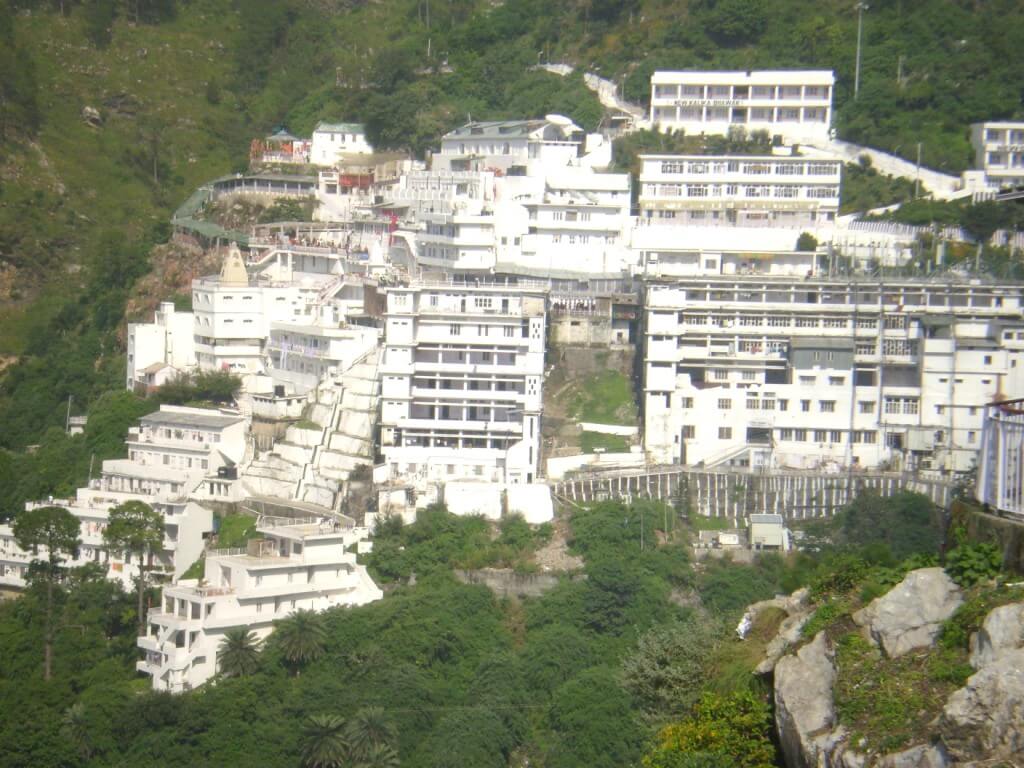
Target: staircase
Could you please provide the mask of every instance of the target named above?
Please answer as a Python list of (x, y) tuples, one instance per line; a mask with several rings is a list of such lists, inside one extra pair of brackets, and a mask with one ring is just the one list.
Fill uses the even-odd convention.
[(311, 393), (311, 401), (304, 420), (313, 422), (318, 426), (310, 428), (296, 424), (289, 426), (283, 439), (275, 444), (273, 450), (252, 461), (243, 475), (242, 483), (251, 494), (274, 496), (302, 501), (341, 511), (347, 494), (352, 473), (361, 465), (372, 465), (374, 457), (374, 438), (378, 417), (380, 383), (378, 373), (382, 351), (378, 348), (366, 354), (338, 377), (323, 379)]

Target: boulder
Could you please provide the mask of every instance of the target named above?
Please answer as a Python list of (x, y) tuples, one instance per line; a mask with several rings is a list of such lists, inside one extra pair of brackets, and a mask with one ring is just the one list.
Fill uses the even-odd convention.
[(1024, 647), (1024, 603), (1016, 603), (998, 607), (992, 610), (985, 619), (980, 630), (971, 636), (970, 645), (970, 664), (977, 670), (995, 661), (1004, 653)]
[(918, 745), (902, 751), (883, 756), (874, 764), (876, 768), (947, 768), (951, 763), (945, 749), (940, 745)]
[(102, 117), (99, 111), (93, 107), (89, 106), (85, 106), (82, 108), (81, 115), (82, 119), (89, 125), (96, 127), (100, 126), (102, 123)]
[(951, 757), (956, 761), (1001, 760), (1017, 760), (1024, 751), (1024, 648), (1004, 652), (968, 679), (967, 684), (950, 696), (939, 720), (939, 733)]
[(853, 615), (853, 620), (867, 631), (869, 638), (881, 647), (889, 657), (894, 658), (916, 649), (930, 646), (940, 631), (941, 625), (963, 602), (962, 592), (941, 567), (913, 570), (893, 589)]
[(768, 674), (773, 671), (779, 659), (794, 645), (802, 638), (801, 630), (812, 614), (811, 610), (804, 610), (789, 615), (781, 622), (777, 634), (767, 645), (765, 651), (765, 657), (754, 670), (756, 674)]
[(788, 768), (810, 768), (818, 765), (821, 759), (826, 759), (842, 736), (842, 729), (833, 730), (836, 718), (833, 702), (833, 687), (836, 676), (832, 653), (824, 633), (820, 631), (813, 641), (796, 652), (779, 660), (775, 666), (774, 681), (774, 696), (776, 711), (776, 722), (783, 754)]

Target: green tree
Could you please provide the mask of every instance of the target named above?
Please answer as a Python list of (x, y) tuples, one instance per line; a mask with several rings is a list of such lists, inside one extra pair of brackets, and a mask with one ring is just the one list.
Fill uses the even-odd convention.
[(228, 677), (241, 677), (250, 675), (256, 672), (259, 667), (260, 649), (260, 643), (255, 633), (243, 627), (239, 627), (226, 632), (218, 647), (218, 667), (221, 675)]
[(692, 717), (666, 727), (659, 733), (657, 746), (642, 759), (643, 768), (700, 768), (711, 765), (726, 765), (736, 768), (772, 768), (775, 764), (775, 749), (770, 738), (771, 714), (768, 704), (747, 690), (728, 696), (706, 693), (701, 698)]
[(327, 634), (322, 616), (310, 610), (299, 610), (277, 623), (273, 638), (285, 661), (294, 671), (297, 677), (301, 667), (320, 658), (325, 650)]
[(17, 516), (13, 524), (13, 532), (18, 546), (36, 556), (41, 548), (45, 549), (45, 560), (34, 560), (35, 571), (45, 580), (46, 592), (44, 635), (44, 680), (50, 680), (52, 676), (54, 625), (54, 593), (62, 562), (69, 556), (74, 556), (80, 544), (79, 534), (80, 526), (78, 519), (63, 507), (47, 506), (23, 511)]
[(714, 620), (699, 617), (691, 613), (685, 619), (668, 624), (657, 625), (641, 637), (636, 650), (625, 659), (622, 670), (624, 685), (634, 696), (648, 715), (655, 717), (681, 714), (689, 710), (706, 680), (706, 667), (720, 637), (719, 625)]
[(128, 561), (133, 555), (138, 561), (139, 573), (137, 581), (137, 619), (139, 634), (143, 634), (145, 626), (145, 597), (147, 561), (151, 558), (153, 552), (162, 549), (164, 533), (164, 517), (147, 504), (137, 500), (129, 500), (109, 510), (108, 522), (103, 531), (103, 538), (106, 545), (111, 551), (121, 554)]
[(304, 768), (342, 768), (348, 761), (349, 748), (345, 736), (345, 720), (337, 715), (314, 715), (309, 717), (302, 731), (301, 761)]
[(81, 702), (77, 702), (65, 711), (61, 721), (61, 733), (72, 745), (83, 760), (89, 760), (93, 751), (91, 733), (85, 715), (84, 706)]
[(350, 755), (357, 761), (366, 759), (374, 749), (393, 745), (397, 737), (397, 730), (393, 723), (388, 719), (382, 707), (367, 707), (359, 710), (346, 724), (345, 734), (350, 750)]
[(818, 246), (818, 241), (814, 236), (806, 232), (802, 232), (798, 238), (796, 245), (796, 251), (807, 252), (815, 251)]
[(368, 749), (365, 755), (354, 759), (352, 765), (356, 768), (398, 768), (400, 763), (398, 755), (394, 748), (387, 744), (375, 744)]

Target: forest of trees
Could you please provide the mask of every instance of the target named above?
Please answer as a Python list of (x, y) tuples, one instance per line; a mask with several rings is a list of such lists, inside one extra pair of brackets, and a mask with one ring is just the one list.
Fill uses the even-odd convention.
[[(316, 750), (374, 749), (385, 765), (432, 766), (504, 768), (512, 757), (550, 768), (621, 766), (644, 762), (649, 766), (776, 765), (767, 688), (750, 672), (758, 660), (734, 636), (735, 623), (748, 603), (808, 584), (836, 584), (836, 574), (868, 585), (874, 577), (890, 583), (905, 556), (936, 556), (937, 530), (927, 498), (906, 493), (887, 501), (867, 495), (823, 531), (821, 552), (789, 556), (765, 555), (750, 565), (712, 559), (696, 570), (691, 566), (686, 525), (677, 519), (672, 537), (659, 530), (673, 513), (647, 501), (628, 506), (607, 502), (571, 514), (571, 549), (584, 558), (583, 579), (567, 577), (540, 598), (498, 600), (484, 587), (459, 584), (451, 573), (475, 554), (488, 523), (432, 508), (413, 526), (391, 522), (380, 529), (368, 564), (389, 593), (376, 604), (286, 619), (261, 647), (242, 631), (225, 640), (222, 678), (194, 692), (176, 696), (148, 693), (149, 681), (134, 672), (136, 599), (89, 567), (72, 571), (55, 594), (53, 680), (43, 681), (41, 637), (46, 628), (46, 581), (41, 578), (18, 600), (0, 604), (0, 764), (5, 766), (226, 765), (298, 766)], [(527, 553), (549, 535), (513, 518), (503, 524), (495, 551)]]

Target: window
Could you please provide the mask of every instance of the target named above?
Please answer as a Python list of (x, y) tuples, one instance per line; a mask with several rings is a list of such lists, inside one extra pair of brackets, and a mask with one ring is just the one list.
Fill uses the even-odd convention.
[(829, 442), (834, 443), (842, 443), (842, 432), (838, 430), (831, 430), (829, 434)]
[(759, 407), (759, 401), (756, 393), (748, 393), (746, 400), (746, 408), (749, 410), (757, 410)]
[(977, 435), (976, 431), (968, 431), (968, 443), (972, 444), (976, 442)]
[(747, 381), (756, 381), (756, 372), (752, 370), (743, 370), (741, 374), (742, 380)]
[(793, 437), (793, 429), (789, 428), (784, 428), (779, 431), (779, 439), (785, 441), (792, 441)]
[(859, 401), (858, 406), (859, 412), (863, 414), (870, 414), (875, 412), (876, 402), (874, 401)]
[(727, 440), (732, 438), (732, 431), (731, 427), (719, 427), (718, 432), (718, 436), (720, 440)]
[(826, 413), (831, 413), (835, 412), (836, 401), (830, 400), (820, 400), (819, 405), (820, 411)]
[(788, 411), (788, 399), (778, 399), (778, 411)]
[(983, 359), (983, 364), (986, 365), (991, 365), (992, 363), (992, 359), (993, 359), (991, 355), (985, 355)]
[(828, 434), (826, 430), (814, 430), (814, 442), (823, 443), (827, 442)]
[(842, 386), (845, 381), (845, 377), (839, 376), (829, 376), (829, 382), (830, 386)]
[(684, 425), (682, 429), (682, 435), (683, 439), (695, 439), (695, 425)]
[(683, 397), (682, 400), (682, 407), (688, 409), (692, 409), (694, 406), (694, 399), (691, 397)]
[(731, 405), (732, 403), (731, 399), (723, 398), (718, 400), (718, 408), (721, 410), (727, 410), (731, 409)]
[(807, 442), (807, 429), (794, 429), (794, 440), (800, 442)]
[(799, 402), (801, 402), (801, 412), (809, 412), (811, 405), (811, 401), (807, 399), (803, 399)]
[(725, 369), (713, 369), (712, 372), (713, 378), (717, 380), (728, 380), (728, 371)]
[(451, 335), (456, 336), (460, 334), (460, 325), (452, 323), (454, 324), (450, 324), (449, 330)]

